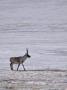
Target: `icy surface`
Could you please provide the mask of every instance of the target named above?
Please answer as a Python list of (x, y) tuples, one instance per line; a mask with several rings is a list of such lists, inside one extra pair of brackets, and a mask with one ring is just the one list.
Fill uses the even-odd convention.
[(65, 0), (0, 0), (0, 69), (9, 69), (9, 58), (12, 56), (21, 56), (25, 54), (26, 50), (27, 47), (29, 50), (30, 56), (31, 54), (31, 59), (28, 59), (25, 63), (26, 68), (29, 69), (39, 69), (52, 68), (67, 69), (67, 1)]

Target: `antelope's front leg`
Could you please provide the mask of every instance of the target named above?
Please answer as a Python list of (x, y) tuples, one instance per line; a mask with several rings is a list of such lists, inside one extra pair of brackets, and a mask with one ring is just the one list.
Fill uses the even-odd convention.
[(26, 70), (23, 64), (22, 62), (22, 64), (24, 71)]

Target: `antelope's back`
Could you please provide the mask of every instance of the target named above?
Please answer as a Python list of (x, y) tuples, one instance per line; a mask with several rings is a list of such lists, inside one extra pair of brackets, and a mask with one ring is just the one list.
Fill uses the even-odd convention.
[(10, 60), (11, 63), (15, 63), (16, 64), (21, 63), (20, 57), (11, 57)]

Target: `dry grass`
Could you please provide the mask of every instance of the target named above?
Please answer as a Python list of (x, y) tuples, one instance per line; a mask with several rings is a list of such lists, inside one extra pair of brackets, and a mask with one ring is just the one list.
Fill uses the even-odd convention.
[(21, 71), (1, 71), (0, 76), (0, 90), (67, 90), (67, 71), (63, 70), (35, 70), (23, 71), (19, 70)]

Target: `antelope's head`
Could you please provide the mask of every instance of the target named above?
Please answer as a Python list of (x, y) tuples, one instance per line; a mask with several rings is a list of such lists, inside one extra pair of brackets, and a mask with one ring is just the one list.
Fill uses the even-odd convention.
[(31, 57), (28, 52), (28, 49), (26, 49), (27, 53), (26, 53), (28, 58), (30, 58)]

